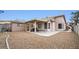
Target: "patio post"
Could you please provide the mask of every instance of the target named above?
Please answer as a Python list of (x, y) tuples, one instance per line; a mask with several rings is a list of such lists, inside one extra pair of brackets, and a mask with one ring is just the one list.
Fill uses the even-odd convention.
[(47, 26), (47, 31), (50, 31), (50, 27), (51, 29), (50, 25), (51, 25), (48, 21)]
[(47, 32), (48, 30), (48, 21), (47, 23)]
[(53, 22), (53, 31), (55, 31), (55, 22)]
[(31, 32), (31, 25), (29, 23), (29, 32)]
[(36, 20), (34, 23), (34, 32), (36, 32)]

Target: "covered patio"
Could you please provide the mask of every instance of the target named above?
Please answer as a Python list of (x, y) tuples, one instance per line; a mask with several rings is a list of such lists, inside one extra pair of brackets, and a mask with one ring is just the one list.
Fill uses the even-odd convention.
[(48, 23), (47, 20), (32, 20), (27, 22), (26, 21), (25, 29), (26, 27), (26, 31), (33, 32), (46, 31), (47, 31), (48, 27)]

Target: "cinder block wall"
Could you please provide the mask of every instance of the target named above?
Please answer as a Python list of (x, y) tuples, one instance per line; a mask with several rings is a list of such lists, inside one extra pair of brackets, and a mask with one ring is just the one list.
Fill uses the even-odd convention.
[(21, 32), (25, 30), (24, 25), (25, 24), (20, 24), (20, 26), (17, 26), (17, 24), (12, 24), (12, 32)]
[(78, 24), (74, 26), (74, 32), (78, 34), (79, 36), (79, 24)]

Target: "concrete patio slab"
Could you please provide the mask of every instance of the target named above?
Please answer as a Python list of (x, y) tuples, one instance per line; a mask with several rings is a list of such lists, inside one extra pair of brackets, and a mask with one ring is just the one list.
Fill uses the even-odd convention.
[(60, 32), (61, 31), (56, 31), (52, 32), (32, 32), (35, 34), (42, 36), (51, 36), (56, 34)]

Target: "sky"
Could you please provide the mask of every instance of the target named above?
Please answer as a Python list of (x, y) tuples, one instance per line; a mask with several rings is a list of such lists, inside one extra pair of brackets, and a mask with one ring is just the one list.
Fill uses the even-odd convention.
[(0, 20), (15, 20), (26, 21), (37, 18), (44, 18), (50, 16), (56, 16), (61, 15), (65, 15), (66, 21), (69, 22), (70, 22), (71, 16), (72, 16), (71, 13), (77, 11), (75, 10), (4, 10), (4, 13), (1, 13), (0, 16)]

